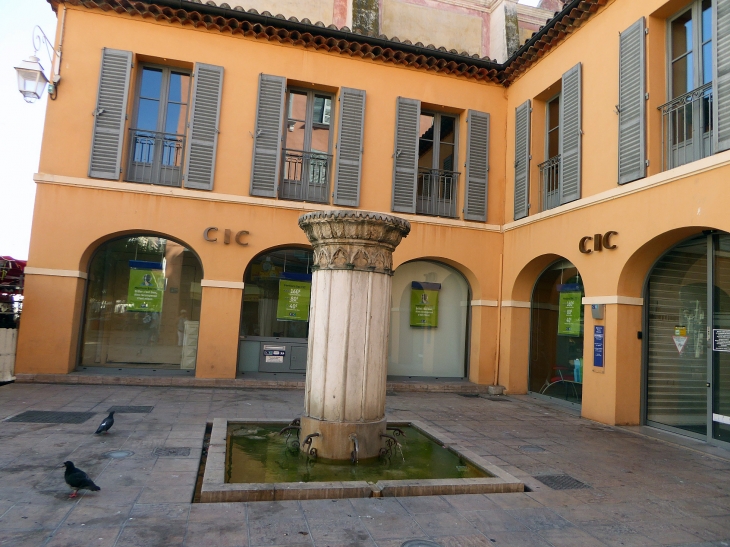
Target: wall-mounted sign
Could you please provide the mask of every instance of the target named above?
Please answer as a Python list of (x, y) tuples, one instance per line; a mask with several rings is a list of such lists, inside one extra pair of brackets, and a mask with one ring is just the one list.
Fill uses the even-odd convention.
[(165, 287), (165, 278), (161, 263), (131, 260), (129, 263), (130, 270), (128, 286), (127, 305), (127, 311), (132, 312), (161, 312)]
[(600, 325), (594, 325), (594, 355), (593, 366), (596, 367), (603, 368), (604, 364), (604, 326)]
[(684, 348), (688, 339), (687, 334), (687, 327), (679, 325), (674, 327), (674, 334), (672, 337), (678, 352), (681, 355)]
[(286, 352), (286, 346), (263, 345), (263, 354), (265, 358), (265, 363), (283, 363)]
[(577, 337), (581, 335), (582, 329), (582, 292), (561, 292), (559, 299), (558, 322), (558, 335)]
[[(617, 245), (611, 242), (612, 237), (617, 236), (619, 232), (613, 231), (609, 231), (604, 234), (596, 234), (593, 236), (586, 236), (582, 237), (579, 243), (579, 251), (584, 254), (589, 254), (595, 251), (599, 252), (604, 249), (613, 250), (617, 248)], [(593, 242), (592, 249), (589, 248), (589, 242)]]
[(311, 291), (311, 283), (307, 281), (300, 281), (284, 279), (279, 279), (279, 292), (277, 306), (277, 320), (282, 321), (308, 321), (310, 305)]
[[(220, 230), (216, 227), (207, 227), (203, 233), (203, 238), (209, 242), (218, 242), (217, 232)], [(244, 241), (245, 237), (249, 235), (249, 232), (245, 230), (240, 230), (235, 233), (233, 240), (238, 244), (242, 246), (247, 246), (248, 242)], [(225, 244), (230, 244), (233, 233), (229, 228), (224, 229), (223, 242)]]
[(410, 327), (421, 327), (434, 328), (438, 327), (438, 297), (441, 284), (437, 283), (419, 282), (413, 281), (411, 290), (410, 311)]
[(713, 329), (713, 351), (722, 352), (730, 352), (730, 329)]

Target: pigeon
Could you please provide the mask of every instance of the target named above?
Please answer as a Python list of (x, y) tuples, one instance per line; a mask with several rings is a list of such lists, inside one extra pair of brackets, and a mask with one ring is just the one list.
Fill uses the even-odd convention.
[(74, 490), (70, 496), (70, 498), (76, 498), (79, 489), (86, 489), (92, 491), (100, 491), (100, 487), (95, 484), (84, 471), (75, 467), (72, 461), (64, 461), (65, 471), (65, 482)]
[(113, 426), (114, 422), (113, 416), (115, 412), (111, 411), (107, 417), (102, 421), (95, 433), (96, 434), (101, 434), (102, 432), (107, 433), (109, 429)]

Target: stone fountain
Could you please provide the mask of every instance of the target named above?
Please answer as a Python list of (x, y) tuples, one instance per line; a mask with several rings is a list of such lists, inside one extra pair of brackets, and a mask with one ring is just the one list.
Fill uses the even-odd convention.
[(335, 210), (308, 213), (299, 217), (299, 224), (314, 248), (314, 261), (312, 281), (304, 413), (300, 420), (302, 447), (313, 455), (328, 460), (365, 459), (377, 457), (387, 437), (385, 414), (388, 340), (390, 323), (392, 260), (392, 252), (410, 231), (410, 222), (390, 215), (354, 210)]

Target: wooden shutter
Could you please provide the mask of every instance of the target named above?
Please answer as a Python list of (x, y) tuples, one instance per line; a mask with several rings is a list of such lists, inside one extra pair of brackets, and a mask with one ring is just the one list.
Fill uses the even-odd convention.
[(489, 165), (489, 138), (490, 118), (488, 113), (469, 110), (467, 116), (468, 129), (467, 140), (466, 181), (464, 216), (465, 220), (475, 220), (485, 222), (487, 218), (488, 177)]
[(579, 63), (562, 75), (562, 86), (560, 98), (560, 118), (559, 139), (560, 169), (559, 177), (560, 185), (560, 204), (564, 204), (581, 198), (581, 141), (582, 129), (581, 116), (582, 104), (581, 87), (582, 73), (581, 64)]
[(418, 136), (420, 116), (420, 101), (398, 97), (397, 103), (395, 140), (392, 210), (396, 212), (415, 213), (416, 205), (416, 190), (418, 155)]
[(646, 108), (645, 97), (645, 21), (643, 17), (619, 35), (619, 105), (618, 172), (619, 184), (628, 183), (646, 176), (646, 156), (645, 133)]
[(334, 204), (357, 207), (359, 203), (362, 162), (363, 136), (366, 92), (362, 90), (342, 88), (340, 94), (339, 124), (336, 163)]
[(223, 75), (223, 67), (198, 63), (195, 67), (187, 147), (187, 158), (184, 179), (185, 188), (212, 190), (214, 177), (217, 142), (219, 130), (220, 107)]
[(514, 220), (518, 220), (527, 216), (529, 209), (529, 163), (531, 158), (530, 153), (530, 129), (531, 101), (529, 100), (516, 108), (515, 123), (515, 162), (514, 167), (515, 171), (514, 188)]
[(101, 66), (96, 107), (93, 113), (95, 117), (93, 129), (89, 170), (89, 177), (118, 180), (120, 174), (122, 147), (124, 139), (124, 135), (132, 58), (132, 52), (103, 48), (102, 53)]
[(730, 0), (714, 0), (712, 4), (713, 16), (713, 104), (713, 149), (715, 153), (730, 149)]
[(282, 130), (286, 80), (282, 77), (260, 74), (253, 149), (252, 169), (250, 193), (253, 196), (276, 197), (280, 168)]

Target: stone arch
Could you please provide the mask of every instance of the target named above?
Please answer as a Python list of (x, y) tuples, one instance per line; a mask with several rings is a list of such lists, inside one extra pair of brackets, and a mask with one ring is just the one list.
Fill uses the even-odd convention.
[(625, 263), (620, 273), (617, 286), (617, 294), (621, 296), (642, 298), (647, 278), (654, 264), (666, 251), (687, 238), (698, 235), (704, 231), (714, 229), (709, 227), (691, 226), (673, 229), (656, 236), (635, 250)]
[[(258, 258), (262, 256), (279, 250), (290, 249), (299, 249), (308, 251), (312, 251), (312, 246), (310, 245), (299, 243), (286, 243), (266, 248), (262, 250), (251, 257), (246, 266), (244, 270), (243, 277), (251, 266)], [(315, 256), (315, 262), (316, 260), (316, 254)]]
[(416, 261), (430, 261), (443, 264), (452, 268), (460, 273), (465, 279), (469, 288), (471, 298), (476, 299), (482, 298), (482, 288), (478, 278), (474, 272), (469, 268), (458, 262), (448, 258), (434, 255), (411, 257), (406, 260), (397, 262), (394, 254), (394, 262), (393, 266), (394, 270), (403, 264)]
[(547, 267), (556, 262), (565, 258), (559, 255), (550, 253), (538, 256), (534, 258), (522, 267), (509, 290), (503, 290), (503, 299), (521, 302), (530, 302), (534, 287), (541, 274)]

